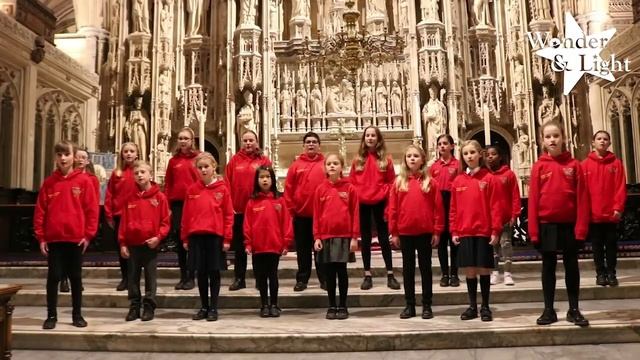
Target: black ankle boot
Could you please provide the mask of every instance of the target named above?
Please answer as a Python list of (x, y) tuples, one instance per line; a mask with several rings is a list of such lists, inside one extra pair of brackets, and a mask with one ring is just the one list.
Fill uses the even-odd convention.
[(545, 308), (542, 314), (535, 322), (539, 325), (549, 325), (558, 321), (556, 311), (552, 308)]
[(573, 323), (578, 326), (582, 327), (586, 327), (589, 326), (589, 321), (586, 319), (584, 317), (579, 310), (580, 309), (571, 309), (567, 312), (566, 319), (567, 321)]
[(140, 318), (140, 307), (138, 306), (134, 306), (130, 307), (129, 311), (125, 319), (125, 321), (133, 321), (139, 318)]
[(416, 315), (415, 305), (407, 305), (403, 311), (401, 312), (400, 317), (402, 319), (406, 319), (417, 316)]

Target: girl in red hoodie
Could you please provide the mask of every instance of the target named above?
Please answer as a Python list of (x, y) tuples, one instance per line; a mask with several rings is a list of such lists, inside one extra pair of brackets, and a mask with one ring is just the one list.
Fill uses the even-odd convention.
[(521, 208), (520, 192), (516, 175), (506, 164), (501, 149), (497, 146), (492, 145), (486, 148), (486, 165), (497, 180), (496, 187), (498, 203), (494, 205), (501, 209), (501, 221), (503, 225), (499, 243), (494, 246), (494, 269), (491, 275), (491, 285), (498, 284), (499, 274), (498, 268), (501, 255), (504, 261), (504, 284), (510, 286), (514, 285), (511, 270), (513, 251), (512, 244), (513, 226), (520, 214)]
[[(113, 171), (107, 185), (104, 205), (105, 217), (109, 225), (114, 231), (114, 238), (117, 242), (117, 238), (119, 231), (120, 219), (123, 207), (129, 197), (136, 193), (136, 186), (133, 176), (132, 165), (137, 160), (139, 152), (138, 144), (130, 142), (122, 144), (117, 162), (117, 166)], [(118, 291), (123, 291), (128, 288), (128, 283), (127, 279), (128, 273), (127, 260), (119, 255), (120, 268), (121, 272), (121, 280), (116, 289)]]
[(389, 226), (394, 245), (402, 248), (404, 289), (406, 302), (406, 307), (399, 316), (404, 319), (415, 316), (415, 259), (417, 251), (422, 281), (422, 319), (429, 319), (434, 316), (431, 308), (432, 300), (432, 286), (431, 253), (432, 248), (438, 245), (440, 234), (444, 228), (442, 199), (436, 183), (429, 174), (426, 164), (426, 154), (422, 148), (414, 145), (409, 145), (405, 152), (404, 160), (400, 169), (400, 173), (391, 189), (388, 211)]
[(68, 141), (63, 141), (55, 145), (56, 163), (57, 170), (43, 182), (39, 192), (35, 209), (33, 224), (35, 236), (39, 243), (41, 252), (48, 259), (48, 271), (46, 288), (47, 302), (47, 318), (43, 325), (43, 329), (54, 329), (57, 321), (57, 307), (58, 285), (62, 276), (68, 275), (71, 285), (73, 326), (86, 328), (87, 324), (81, 314), (82, 296), (82, 256), (97, 230), (99, 207), (93, 186), (88, 178), (78, 170), (73, 168), (76, 145)]
[(165, 182), (164, 191), (170, 203), (172, 218), (172, 230), (173, 237), (177, 243), (176, 249), (180, 271), (180, 280), (175, 286), (175, 290), (190, 290), (194, 288), (194, 273), (190, 271), (187, 265), (187, 252), (181, 245), (180, 226), (184, 204), (185, 197), (187, 188), (199, 180), (198, 172), (195, 167), (195, 158), (200, 152), (196, 149), (194, 140), (195, 136), (193, 130), (188, 127), (184, 127), (178, 134), (177, 146), (172, 157), (168, 163), (165, 175)]
[[(257, 284), (260, 294), (262, 307), (260, 313), (260, 317), (280, 317), (281, 310), (278, 306), (278, 266), (280, 255), (287, 255), (288, 247), (292, 239), (292, 223), (284, 199), (278, 191), (275, 173), (271, 166), (261, 166), (256, 171), (253, 195), (249, 200), (245, 211), (244, 226), (245, 248), (247, 254), (252, 255), (252, 262)], [(269, 303), (268, 290), (271, 294)]]
[(552, 120), (540, 126), (540, 133), (542, 148), (545, 152), (532, 167), (528, 203), (528, 228), (531, 241), (542, 254), (542, 283), (545, 307), (543, 314), (537, 320), (537, 325), (547, 325), (557, 321), (557, 316), (553, 306), (555, 293), (557, 253), (562, 253), (565, 272), (565, 279), (570, 308), (566, 317), (568, 321), (580, 326), (588, 326), (588, 322), (580, 312), (578, 306), (580, 278), (578, 263), (578, 251), (583, 245), (588, 232), (589, 216), (589, 196), (582, 168), (566, 149), (564, 131), (562, 125)]
[(358, 153), (352, 164), (350, 172), (350, 180), (357, 190), (360, 207), (360, 231), (362, 235), (362, 247), (361, 251), (364, 267), (364, 279), (361, 285), (362, 290), (372, 289), (371, 260), (371, 252), (372, 230), (371, 218), (373, 218), (376, 224), (378, 239), (387, 271), (387, 284), (389, 288), (396, 290), (401, 288), (393, 274), (391, 249), (389, 241), (388, 227), (384, 214), (388, 198), (389, 190), (395, 179), (395, 173), (391, 156), (387, 154), (385, 142), (379, 129), (374, 126), (367, 126), (363, 132)]
[(461, 316), (462, 321), (478, 318), (477, 299), (478, 274), (481, 291), (482, 301), (480, 312), (481, 321), (492, 321), (492, 313), (489, 306), (490, 284), (490, 271), (494, 267), (493, 254), (493, 247), (498, 241), (498, 236), (502, 228), (500, 208), (495, 206), (497, 202), (495, 178), (483, 165), (482, 148), (478, 142), (474, 140), (464, 141), (461, 147), (459, 175), (455, 178), (451, 185), (450, 226), (452, 237), (452, 242), (459, 247), (458, 266), (464, 269), (465, 273), (470, 306)]
[[(193, 320), (217, 321), (218, 317), (217, 309), (220, 286), (220, 271), (226, 269), (225, 251), (229, 250), (232, 237), (233, 217), (233, 206), (228, 185), (222, 178), (218, 178), (216, 174), (217, 162), (209, 152), (203, 152), (196, 157), (195, 161), (201, 180), (193, 184), (187, 189), (181, 223), (181, 235), (184, 248), (190, 252), (189, 257), (192, 271), (197, 271), (198, 288), (201, 301), (201, 309), (193, 316)], [(209, 289), (212, 293), (209, 300)]]
[[(130, 309), (125, 321), (132, 321), (140, 318), (144, 321), (149, 321), (153, 319), (156, 306), (157, 274), (157, 249), (160, 242), (167, 236), (170, 229), (170, 213), (166, 196), (161, 192), (157, 184), (151, 181), (151, 167), (146, 161), (136, 161), (133, 166), (134, 175), (137, 187), (135, 195), (129, 198), (122, 210), (121, 223), (118, 235), (121, 256), (128, 259), (129, 263), (128, 286), (128, 297), (130, 301)], [(145, 282), (145, 294), (143, 299), (140, 292), (140, 280), (142, 268), (144, 268)], [(144, 310), (141, 318), (139, 311), (142, 305)]]
[(592, 142), (594, 149), (582, 163), (582, 168), (584, 172), (588, 191), (591, 202), (591, 222), (588, 233), (592, 243), (597, 276), (595, 284), (603, 286), (618, 286), (618, 281), (616, 275), (617, 249), (617, 225), (620, 221), (624, 210), (626, 198), (626, 179), (625, 170), (620, 160), (612, 153), (607, 150), (611, 144), (610, 136), (608, 132), (601, 130), (594, 134)]
[[(325, 160), (325, 170), (327, 179), (316, 190), (314, 200), (313, 232), (315, 239), (314, 248), (318, 253), (319, 262), (325, 265), (327, 290), (329, 301), (329, 308), (326, 315), (326, 319), (347, 319), (349, 314), (346, 305), (348, 286), (347, 262), (349, 257), (349, 253), (357, 249), (357, 239), (360, 235), (359, 205), (357, 193), (354, 186), (341, 176), (344, 165), (344, 158), (338, 154), (328, 154)], [(338, 279), (339, 293), (339, 304), (336, 308), (336, 275)]]
[(231, 248), (234, 253), (234, 271), (235, 279), (228, 289), (232, 291), (238, 290), (246, 287), (245, 279), (247, 264), (247, 255), (244, 248), (244, 238), (243, 234), (244, 212), (249, 199), (253, 191), (253, 183), (256, 169), (260, 166), (271, 166), (271, 161), (265, 156), (264, 156), (258, 146), (258, 138), (255, 132), (248, 130), (243, 133), (241, 137), (242, 143), (242, 149), (232, 157), (225, 169), (225, 179), (231, 190), (231, 194), (234, 210), (233, 239)]

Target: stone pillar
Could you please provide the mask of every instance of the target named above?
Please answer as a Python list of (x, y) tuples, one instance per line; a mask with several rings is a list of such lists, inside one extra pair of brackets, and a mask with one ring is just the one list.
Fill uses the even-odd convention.
[(23, 121), (19, 122), (18, 128), (16, 132), (23, 135), (19, 137), (19, 146), (20, 150), (17, 155), (20, 159), (15, 163), (19, 164), (19, 168), (11, 182), (15, 187), (29, 189), (39, 188), (40, 184), (33, 184), (34, 170), (34, 151), (33, 146), (35, 139), (35, 122), (37, 94), (37, 85), (38, 71), (37, 65), (32, 63), (27, 66), (24, 73), (24, 95), (21, 112)]
[(409, 95), (411, 98), (409, 112), (414, 129), (414, 134), (413, 143), (422, 147), (424, 139), (422, 135), (423, 131), (422, 126), (419, 82), (418, 53), (418, 43), (416, 29), (416, 16), (415, 1), (409, 1), (407, 14), (408, 18), (407, 35), (408, 39), (407, 44), (409, 67), (408, 81), (409, 87)]

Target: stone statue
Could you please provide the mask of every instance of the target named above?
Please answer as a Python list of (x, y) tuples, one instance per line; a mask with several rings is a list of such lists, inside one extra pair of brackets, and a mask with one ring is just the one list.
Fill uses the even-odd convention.
[(257, 0), (240, 0), (240, 24), (246, 24), (255, 25), (256, 11), (257, 4)]
[(422, 117), (425, 124), (428, 145), (431, 150), (435, 150), (435, 146), (436, 140), (439, 135), (444, 133), (447, 125), (447, 110), (442, 100), (437, 98), (437, 89), (435, 85), (432, 85), (429, 89), (429, 95), (430, 97), (428, 101), (424, 106), (422, 110)]
[(522, 134), (519, 138), (519, 140), (514, 146), (517, 155), (518, 163), (520, 167), (524, 165), (529, 163), (528, 159), (529, 143), (529, 139), (526, 134)]
[(302, 17), (309, 18), (310, 14), (310, 5), (309, 0), (294, 0), (294, 2), (292, 14), (292, 18), (295, 17)]
[(171, 81), (169, 77), (169, 72), (165, 70), (161, 72), (159, 77), (158, 78), (158, 84), (160, 96), (160, 101), (162, 102), (166, 101), (168, 102), (169, 100), (171, 84)]
[(482, 24), (487, 25), (491, 25), (490, 17), (489, 0), (474, 0), (473, 9), (476, 25), (480, 25)]
[(523, 93), (525, 92), (524, 83), (525, 78), (524, 77), (524, 66), (519, 62), (521, 61), (516, 61), (515, 63), (513, 79), (514, 77), (514, 93), (517, 94)]
[(202, 34), (206, 34), (206, 18), (209, 4), (209, 0), (187, 0), (186, 5), (186, 9), (188, 14), (187, 31), (186, 33), (187, 37), (200, 35)]
[(300, 84), (296, 93), (296, 116), (301, 117), (303, 117), (307, 115), (307, 92), (305, 89), (304, 85)]
[(547, 85), (542, 88), (543, 95), (542, 99), (538, 107), (538, 121), (539, 125), (543, 125), (545, 123), (549, 121), (558, 120), (560, 117), (560, 112), (559, 108), (555, 102), (555, 99), (550, 96), (550, 91)]
[(149, 17), (148, 0), (134, 0), (133, 5), (132, 13), (133, 25), (133, 32), (141, 32), (149, 34), (150, 33), (149, 24)]
[(402, 100), (402, 91), (397, 81), (393, 81), (391, 89), (391, 113), (394, 114), (402, 114), (402, 104), (401, 106)]
[(172, 32), (172, 15), (170, 11), (169, 6), (168, 4), (165, 4), (162, 9), (160, 16), (160, 26), (161, 34), (165, 36), (170, 36)]
[(372, 112), (372, 89), (370, 85), (365, 81), (362, 86), (360, 93), (361, 107), (361, 113), (366, 114), (368, 114)]
[(269, 27), (270, 31), (277, 32), (278, 32), (279, 28), (280, 17), (279, 14), (279, 9), (278, 0), (270, 0), (269, 17)]
[(341, 84), (342, 88), (342, 97), (341, 108), (342, 112), (355, 112), (355, 90), (350, 80), (343, 79)]
[(147, 113), (142, 107), (143, 97), (136, 97), (134, 103), (134, 108), (130, 111), (128, 119), (125, 124), (125, 137), (126, 141), (133, 142), (137, 144), (140, 150), (139, 159), (143, 160), (147, 160), (147, 133), (149, 117)]
[(517, 26), (520, 24), (519, 11), (519, 0), (512, 0), (510, 1), (509, 14), (510, 22), (511, 26)]
[(388, 110), (387, 105), (388, 92), (386, 87), (382, 81), (379, 81), (376, 88), (377, 113), (385, 114)]
[(171, 155), (168, 151), (168, 144), (169, 138), (168, 134), (161, 134), (159, 141), (156, 148), (156, 155), (158, 160), (157, 165), (157, 169), (161, 171), (165, 171), (167, 167), (168, 161)]
[(431, 20), (440, 21), (438, 0), (421, 0), (421, 6), (422, 20)]
[(367, 11), (367, 15), (380, 14), (384, 15), (386, 12), (386, 8), (385, 1), (383, 0), (367, 0), (366, 7)]
[(341, 15), (338, 11), (335, 11), (331, 13), (331, 30), (333, 34), (335, 34), (340, 32), (343, 24), (343, 19)]
[(117, 37), (119, 29), (120, 17), (119, 15), (120, 11), (120, 0), (116, 0), (112, 2), (110, 18), (110, 33), (111, 37)]
[(329, 86), (329, 88), (327, 94), (326, 111), (328, 114), (341, 112), (340, 111), (339, 104), (339, 94), (340, 89), (338, 85), (332, 84), (334, 85)]
[(535, 11), (532, 11), (534, 20), (538, 20), (551, 19), (550, 8), (549, 0), (534, 0), (534, 7)]
[(281, 116), (286, 117), (291, 117), (292, 115), (291, 111), (292, 95), (290, 91), (289, 90), (289, 85), (285, 85), (284, 89), (281, 91), (280, 98), (281, 112)]
[(241, 108), (237, 116), (236, 121), (236, 130), (237, 136), (240, 136), (249, 129), (257, 133), (257, 128), (255, 118), (255, 110), (253, 102), (253, 94), (249, 90), (245, 90), (243, 94), (244, 104)]
[(313, 85), (315, 86), (311, 92), (311, 116), (321, 116), (322, 112), (322, 93), (320, 89), (319, 88), (319, 84), (317, 83)]
[(409, 27), (408, 6), (408, 1), (406, 0), (400, 0), (399, 3), (399, 27), (400, 29), (404, 29)]

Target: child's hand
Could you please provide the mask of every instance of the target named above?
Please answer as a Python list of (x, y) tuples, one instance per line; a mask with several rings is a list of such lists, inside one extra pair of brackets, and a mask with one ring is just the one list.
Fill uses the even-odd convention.
[(396, 248), (400, 248), (401, 247), (400, 240), (398, 236), (392, 236), (392, 243)]
[(321, 251), (323, 247), (322, 244), (321, 240), (317, 239), (316, 238), (314, 245), (314, 250), (317, 251)]
[(223, 246), (223, 251), (227, 252), (227, 250), (228, 252), (230, 248), (230, 244), (226, 243), (224, 243)]
[(46, 242), (41, 242), (40, 245), (40, 250), (41, 252), (44, 256), (48, 256), (48, 246)]
[(622, 216), (622, 213), (618, 211), (614, 211), (613, 215), (615, 219), (620, 220)]
[(352, 238), (350, 244), (350, 252), (353, 252), (357, 251), (358, 245), (358, 240), (356, 238)]
[(86, 251), (89, 245), (89, 241), (86, 239), (82, 239), (77, 245), (82, 247), (82, 253), (84, 254)]
[(516, 224), (516, 218), (512, 218), (509, 223), (509, 226), (512, 227)]
[(454, 245), (458, 245), (460, 244), (460, 240), (458, 236), (453, 236), (452, 239), (452, 241)]
[(489, 244), (493, 246), (497, 244), (499, 240), (498, 236), (496, 235), (491, 235), (491, 236)]
[(247, 255), (251, 255), (251, 249), (247, 247), (246, 249), (245, 247), (245, 252)]
[(431, 241), (431, 245), (433, 249), (434, 248), (438, 246), (440, 241), (440, 235), (432, 235)]
[(284, 248), (281, 253), (282, 257), (283, 256), (288, 254), (288, 249), (286, 248)]
[(121, 246), (120, 251), (121, 256), (126, 259), (127, 259), (131, 256), (130, 255), (128, 248), (125, 246)]
[(188, 248), (188, 243), (183, 242), (183, 247), (185, 251), (186, 251), (190, 250)]
[(145, 242), (149, 248), (154, 249), (157, 247), (160, 241), (161, 240), (157, 237), (153, 237), (151, 238), (146, 240)]

